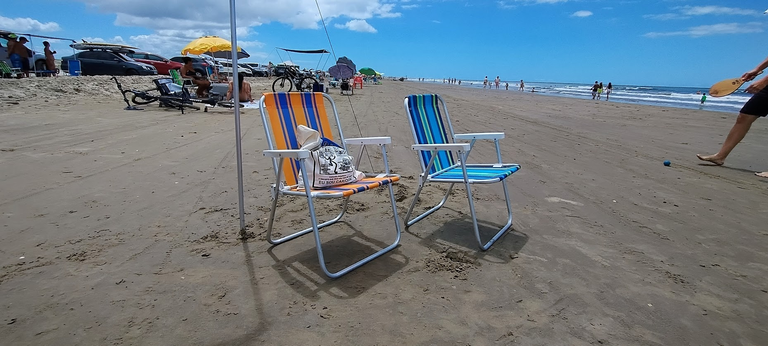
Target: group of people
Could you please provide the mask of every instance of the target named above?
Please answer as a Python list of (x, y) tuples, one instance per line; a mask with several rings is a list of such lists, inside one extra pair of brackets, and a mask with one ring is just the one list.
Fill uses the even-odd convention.
[[(33, 70), (29, 59), (34, 57), (34, 52), (26, 47), (26, 43), (30, 41), (24, 36), (20, 37), (12, 33), (7, 36), (7, 57), (4, 57), (11, 62), (11, 68), (18, 69), (23, 73), (17, 75), (17, 78), (28, 77), (31, 70)], [(50, 76), (57, 74), (58, 70), (56, 69), (54, 55), (57, 51), (51, 51), (49, 41), (43, 41), (44, 48), (46, 69), (46, 74)]]
[[(192, 83), (197, 86), (196, 94), (198, 98), (204, 98), (208, 96), (209, 89), (212, 85), (212, 81), (208, 76), (204, 76), (194, 69), (192, 57), (182, 57), (183, 65), (180, 70), (180, 74), (184, 77), (190, 78)], [(238, 82), (239, 96), (239, 100), (242, 102), (253, 102), (253, 98), (250, 83), (245, 81), (245, 74), (241, 73), (238, 73), (237, 84)], [(227, 77), (219, 73), (218, 69), (214, 69), (214, 73), (210, 76), (214, 81), (222, 83), (229, 83), (226, 98), (227, 101), (233, 99), (234, 85), (234, 81), (228, 81)]]
[(594, 100), (595, 99), (600, 100), (603, 92), (604, 90), (606, 93), (606, 100), (609, 100), (610, 95), (612, 92), (613, 87), (611, 82), (608, 83), (607, 88), (604, 89), (603, 83), (601, 82), (595, 81), (595, 82), (591, 89), (592, 95), (592, 99)]

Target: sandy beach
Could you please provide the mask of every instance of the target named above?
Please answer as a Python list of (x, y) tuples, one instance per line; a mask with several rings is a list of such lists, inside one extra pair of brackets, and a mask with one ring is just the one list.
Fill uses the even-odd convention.
[[(768, 170), (768, 121), (759, 119), (722, 168), (698, 161), (695, 155), (716, 153), (737, 114), (555, 97), (528, 93), (387, 80), (381, 85), (367, 85), (349, 98), (331, 89), (347, 136), (391, 136), (390, 167), (404, 178), (395, 186), (401, 220), (415, 192), (419, 168), (402, 99), (413, 93), (440, 93), (446, 101), (457, 133), (505, 131), (501, 144), (504, 161), (522, 164), (522, 169), (508, 179), (514, 215), (513, 229), (486, 252), (479, 251), (473, 236), (465, 192), (459, 187), (442, 210), (404, 231), (399, 248), (335, 281), (322, 275), (311, 235), (272, 248), (264, 239), (273, 179), (271, 161), (263, 157), (265, 135), (258, 109), (242, 110), (242, 125), (246, 221), (251, 239), (239, 241), (234, 122), (231, 109), (181, 112), (149, 105), (142, 111), (127, 111), (114, 83), (106, 77), (63, 77), (0, 81), (0, 344), (5, 345), (542, 345), (768, 345), (768, 182), (752, 172)], [(391, 241), (392, 213), (383, 189), (353, 196), (346, 222), (322, 230), (329, 270), (337, 270)], [(486, 237), (505, 220), (506, 209), (497, 184), (474, 188), (479, 219)], [(280, 233), (307, 225), (306, 200), (285, 200), (275, 219)], [(438, 203), (447, 186), (429, 185), (418, 208)], [(474, 162), (495, 160), (492, 144), (482, 143), (471, 152)], [(151, 77), (121, 77), (125, 87), (151, 88)], [(267, 78), (251, 79), (255, 96), (270, 89)], [(382, 162), (373, 154), (373, 169), (383, 170)], [(366, 158), (360, 168), (371, 170)]]

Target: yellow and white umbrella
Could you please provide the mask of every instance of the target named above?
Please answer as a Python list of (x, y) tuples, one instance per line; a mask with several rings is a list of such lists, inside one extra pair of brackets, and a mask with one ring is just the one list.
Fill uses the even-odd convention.
[[(209, 52), (227, 51), (232, 50), (232, 42), (217, 36), (204, 36), (194, 40), (188, 44), (182, 49), (181, 54), (185, 55), (189, 54), (200, 55)], [(241, 48), (237, 46), (237, 51), (240, 52)]]

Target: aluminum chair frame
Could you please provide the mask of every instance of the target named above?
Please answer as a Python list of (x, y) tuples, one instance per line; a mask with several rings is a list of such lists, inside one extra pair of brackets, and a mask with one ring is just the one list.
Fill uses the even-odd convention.
[[(353, 193), (345, 192), (330, 192), (326, 190), (312, 190), (306, 171), (306, 159), (310, 158), (310, 151), (298, 149), (276, 149), (275, 139), (273, 135), (265, 100), (275, 94), (289, 94), (287, 93), (265, 93), (259, 100), (262, 119), (270, 149), (264, 151), (264, 155), (272, 158), (276, 181), (271, 187), (272, 203), (267, 230), (267, 241), (273, 245), (278, 245), (310, 233), (314, 233), (315, 245), (320, 265), (324, 273), (331, 278), (338, 278), (394, 249), (398, 246), (401, 236), (401, 229), (392, 184), (399, 180), (399, 175), (390, 173), (386, 149), (386, 145), (391, 143), (391, 137), (344, 138), (338, 113), (333, 99), (323, 93), (289, 93), (293, 94), (310, 94), (321, 95), (330, 105), (333, 111), (337, 130), (341, 141), (340, 145), (346, 150), (348, 145), (361, 145), (361, 154), (365, 145), (378, 145), (381, 149), (385, 170), (382, 174), (366, 174), (366, 178), (374, 178), (390, 177), (395, 179), (387, 184), (395, 223), (396, 237), (391, 244), (364, 258), (336, 272), (330, 272), (326, 265), (319, 230), (340, 221), (347, 209), (349, 200)], [(306, 197), (312, 226), (277, 239), (272, 238), (273, 229), (278, 200), (281, 195)], [(318, 223), (313, 198), (343, 198), (342, 211), (333, 219)], [(284, 159), (298, 160), (299, 172), (304, 183), (303, 190), (296, 190), (286, 189), (284, 185)], [(361, 155), (356, 159), (355, 166), (359, 167)]]
[[(504, 138), (504, 133), (477, 133), (455, 134), (445, 102), (439, 95), (429, 95), (439, 101), (449, 130), (450, 137), (446, 138), (446, 143), (420, 143), (415, 125), (411, 115), (409, 100), (412, 95), (404, 99), (404, 107), (408, 116), (415, 144), (411, 148), (419, 153), (422, 172), (419, 176), (419, 185), (405, 217), (406, 229), (443, 207), (451, 193), (455, 184), (461, 183), (465, 185), (468, 202), (472, 218), (475, 237), (481, 250), (486, 251), (511, 227), (513, 220), (512, 210), (505, 178), (520, 169), (520, 164), (506, 164), (502, 162), (499, 140)], [(498, 182), (502, 183), (508, 215), (506, 224), (486, 243), (481, 240), (471, 188), (471, 184), (489, 184)], [(428, 182), (451, 183), (442, 200), (435, 206), (423, 213), (411, 219), (411, 215), (423, 188)], [(466, 162), (473, 147), (478, 139), (487, 140), (493, 140), (497, 156), (497, 164), (470, 164)], [(469, 169), (506, 169), (512, 172), (505, 176), (486, 179), (470, 178)], [(440, 152), (455, 154), (458, 158), (458, 162), (430, 173), (433, 169)], [(440, 176), (451, 171), (455, 172), (456, 167), (461, 169), (461, 177), (441, 178)], [(456, 140), (470, 140), (470, 143), (456, 143)], [(440, 116), (439, 109), (436, 116)], [(427, 156), (429, 160), (425, 163)], [(428, 151), (428, 155), (423, 154)]]

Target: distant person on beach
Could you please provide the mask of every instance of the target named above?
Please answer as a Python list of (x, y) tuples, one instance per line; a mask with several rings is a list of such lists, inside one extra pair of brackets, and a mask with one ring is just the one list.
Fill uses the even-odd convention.
[[(721, 148), (716, 154), (704, 156), (699, 154), (696, 155), (700, 160), (707, 161), (719, 166), (724, 164), (725, 160), (730, 153), (745, 136), (749, 130), (753, 122), (759, 118), (768, 115), (768, 75), (754, 82), (745, 91), (754, 95), (743, 105), (735, 123), (729, 132)], [(766, 68), (768, 68), (768, 57), (754, 69), (743, 74), (741, 78), (746, 81), (751, 81)], [(768, 178), (768, 171), (754, 173), (758, 176)]]
[(700, 103), (701, 101), (701, 105), (703, 105), (705, 102), (707, 98), (706, 93), (705, 93), (703, 94), (702, 95)]
[(509, 90), (509, 83), (507, 82), (505, 82), (505, 90)]
[[(245, 74), (241, 72), (238, 75), (239, 97), (240, 102), (253, 102), (253, 99), (251, 91), (251, 86), (249, 83), (244, 81)], [(229, 83), (226, 99), (229, 100), (233, 99), (233, 95), (234, 85), (233, 87), (234, 80)]]
[(192, 63), (192, 58), (184, 56), (186, 57), (182, 57), (183, 65), (180, 70), (180, 74), (184, 77), (188, 77), (192, 78), (192, 83), (197, 85), (197, 89), (196, 93), (199, 98), (204, 98), (211, 84), (207, 79), (197, 72), (196, 72)]
[(483, 89), (487, 88), (485, 87), (488, 86), (488, 78), (486, 75), (483, 83)]
[(599, 86), (598, 81), (595, 81), (595, 82), (591, 90), (592, 92), (592, 98), (593, 100), (596, 99), (597, 95), (597, 93)]
[(12, 48), (12, 52), (13, 53), (9, 52), (9, 56), (11, 60), (12, 64), (15, 68), (20, 68), (24, 75), (24, 76), (29, 77), (29, 71), (31, 70), (29, 60), (31, 56), (28, 49), (25, 45), (29, 40), (23, 36), (18, 38), (18, 42), (14, 43)]
[(11, 61), (12, 67), (16, 68), (20, 68), (20, 66), (13, 66), (13, 59), (12, 61), (11, 56), (13, 53), (13, 47), (17, 42), (17, 35), (12, 33), (7, 36), (7, 48), (6, 52), (7, 56), (5, 58)]
[(598, 87), (597, 94), (597, 99), (599, 100), (601, 99), (601, 95), (603, 91), (603, 84), (604, 83), (600, 82)]
[(498, 90), (500, 85), (500, 77), (498, 76), (496, 77), (494, 82), (495, 82), (496, 89)]
[(520, 86), (519, 90), (522, 91), (524, 91), (524, 82), (522, 79), (520, 82)]
[(47, 40), (43, 42), (44, 47), (44, 51), (46, 66), (47, 71), (52, 71), (51, 75), (55, 75), (57, 73), (56, 71), (54, 54), (58, 53), (55, 51), (51, 51), (50, 48), (50, 44)]
[(609, 100), (610, 95), (612, 92), (612, 84), (610, 81), (607, 86), (606, 93), (606, 100)]

